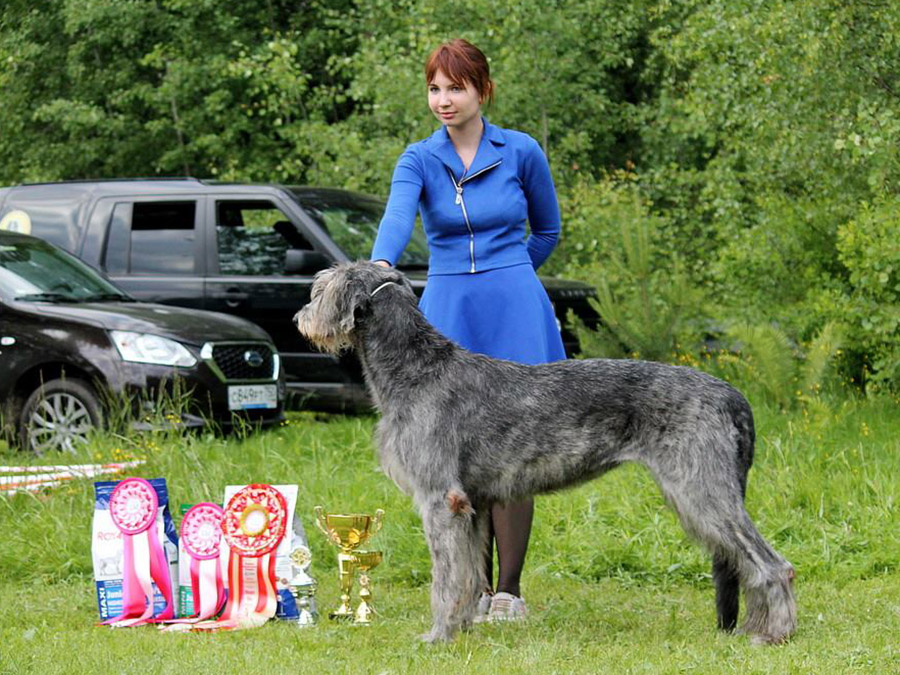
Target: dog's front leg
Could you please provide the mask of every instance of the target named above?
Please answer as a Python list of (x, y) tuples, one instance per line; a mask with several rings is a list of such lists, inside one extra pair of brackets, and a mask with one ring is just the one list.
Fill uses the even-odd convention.
[(481, 553), (482, 543), (472, 511), (451, 508), (457, 502), (446, 493), (431, 494), (418, 501), (421, 510), (426, 537), (432, 560), (432, 585), (431, 600), (433, 625), (431, 631), (422, 638), (428, 642), (451, 641), (459, 629), (470, 626), (473, 617), (478, 595), (481, 589), (479, 581), (483, 576), (480, 566), (483, 562)]

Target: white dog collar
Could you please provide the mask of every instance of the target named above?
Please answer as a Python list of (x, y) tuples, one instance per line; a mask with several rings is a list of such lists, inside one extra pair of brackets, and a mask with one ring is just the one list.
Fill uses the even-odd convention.
[(389, 285), (396, 285), (396, 282), (390, 281), (389, 281), (382, 284), (375, 289), (370, 295), (370, 297), (374, 297), (380, 290)]

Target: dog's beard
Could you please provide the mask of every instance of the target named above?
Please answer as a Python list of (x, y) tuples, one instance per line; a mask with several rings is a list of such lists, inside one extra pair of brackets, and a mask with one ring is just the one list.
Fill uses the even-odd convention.
[(344, 333), (335, 333), (332, 325), (317, 319), (313, 303), (304, 308), (298, 313), (296, 323), (299, 333), (318, 349), (323, 352), (337, 355), (351, 346), (349, 336)]

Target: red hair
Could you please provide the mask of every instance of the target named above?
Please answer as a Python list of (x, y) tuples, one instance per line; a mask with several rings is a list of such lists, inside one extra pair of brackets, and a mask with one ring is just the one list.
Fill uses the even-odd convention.
[(431, 83), (438, 71), (442, 72), (454, 83), (463, 86), (467, 83), (471, 83), (478, 93), (482, 100), (493, 101), (494, 84), (490, 77), (490, 69), (487, 59), (482, 51), (465, 39), (456, 39), (441, 45), (432, 52), (428, 58), (425, 67), (426, 83)]

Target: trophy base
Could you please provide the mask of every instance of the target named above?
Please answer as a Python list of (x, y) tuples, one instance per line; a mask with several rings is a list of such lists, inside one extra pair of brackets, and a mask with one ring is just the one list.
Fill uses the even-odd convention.
[(349, 622), (354, 620), (355, 616), (352, 610), (341, 611), (340, 609), (329, 613), (329, 618), (336, 621)]
[(372, 618), (375, 613), (370, 610), (363, 613), (357, 612), (354, 618), (353, 625), (358, 626), (368, 626), (372, 624)]

